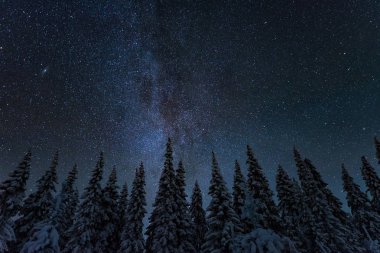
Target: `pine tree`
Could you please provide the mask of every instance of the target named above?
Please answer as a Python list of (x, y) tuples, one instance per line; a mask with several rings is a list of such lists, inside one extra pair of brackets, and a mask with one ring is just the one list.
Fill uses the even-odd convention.
[(284, 225), (284, 231), (285, 235), (292, 239), (300, 249), (304, 247), (303, 240), (304, 234), (301, 233), (301, 227), (299, 227), (302, 223), (301, 217), (302, 217), (301, 209), (299, 195), (294, 181), (290, 179), (290, 178), (283, 168), (280, 165), (277, 172), (276, 181), (276, 188), (278, 195), (279, 202), (278, 207), (279, 213), (282, 220), (282, 224)]
[(118, 237), (118, 241), (119, 249), (121, 248), (122, 238), (122, 233), (124, 228), (126, 224), (127, 215), (128, 201), (128, 188), (127, 181), (123, 186), (119, 196), (118, 203), (118, 231), (117, 235)]
[(193, 235), (194, 233), (190, 215), (189, 210), (189, 205), (186, 199), (187, 198), (185, 187), (186, 187), (185, 178), (185, 170), (182, 161), (180, 161), (178, 167), (176, 171), (175, 184), (176, 199), (177, 205), (178, 210), (175, 212), (177, 216), (176, 221), (176, 227), (178, 242), (177, 251), (175, 252), (182, 253), (190, 253), (195, 252), (194, 241)]
[(376, 136), (374, 139), (374, 140), (376, 151), (376, 156), (378, 160), (379, 165), (380, 163), (380, 142), (377, 138)]
[(373, 208), (375, 208), (380, 214), (380, 179), (377, 174), (375, 170), (364, 156), (362, 156), (361, 161), (362, 159), (362, 164), (361, 171), (363, 179), (364, 180), (367, 187), (367, 191), (369, 191), (372, 197), (371, 202)]
[(136, 170), (135, 177), (132, 186), (132, 190), (130, 199), (128, 202), (128, 206), (126, 214), (126, 226), (124, 226), (122, 236), (122, 241), (120, 250), (117, 252), (122, 253), (143, 253), (145, 246), (143, 231), (144, 224), (143, 223), (143, 219), (146, 212), (145, 208), (146, 204), (145, 195), (145, 175), (143, 163), (141, 163), (139, 169)]
[(31, 153), (32, 152), (28, 151), (16, 169), (11, 173), (10, 172), (9, 178), (4, 181), (0, 184), (0, 215), (7, 219), (17, 214), (21, 208), (22, 201), (25, 195), (26, 185), (28, 178), (29, 180), (30, 169)]
[(88, 186), (86, 187), (82, 196), (82, 202), (81, 202), (73, 224), (69, 230), (71, 237), (66, 246), (63, 252), (70, 253), (92, 253), (94, 252), (101, 253), (105, 252), (103, 247), (105, 239), (100, 237), (100, 233), (104, 228), (103, 219), (101, 218), (105, 216), (102, 206), (102, 193), (101, 182), (103, 173), (104, 163), (103, 153), (101, 153), (98, 161), (90, 179)]
[(0, 252), (9, 252), (8, 243), (16, 240), (13, 217), (18, 214), (22, 207), (22, 202), (25, 195), (26, 183), (29, 177), (30, 171), (30, 167), (31, 153), (32, 152), (28, 151), (18, 166), (13, 172), (9, 174), (9, 178), (4, 181), (0, 184)]
[(119, 245), (118, 230), (118, 224), (119, 220), (118, 213), (118, 204), (117, 202), (119, 198), (117, 182), (117, 176), (116, 169), (114, 166), (112, 169), (105, 187), (103, 190), (102, 201), (103, 201), (102, 206), (104, 215), (100, 218), (104, 224), (103, 229), (100, 233), (100, 237), (105, 238), (104, 246), (105, 252), (113, 253), (117, 251)]
[(258, 215), (262, 216), (262, 224), (263, 228), (269, 228), (275, 231), (279, 232), (282, 230), (277, 208), (273, 200), (273, 192), (270, 190), (268, 180), (264, 175), (261, 167), (256, 159), (250, 146), (247, 144), (247, 157), (248, 173), (247, 186), (252, 195), (253, 199), (261, 205), (265, 205), (261, 208), (257, 208)]
[(314, 181), (316, 182), (317, 186), (322, 192), (326, 197), (328, 203), (332, 209), (333, 214), (344, 224), (348, 224), (348, 217), (346, 213), (342, 210), (342, 204), (340, 200), (334, 195), (328, 187), (328, 185), (322, 178), (322, 177), (316, 168), (309, 159), (305, 159), (304, 161), (308, 169), (309, 169), (313, 176)]
[(57, 174), (56, 170), (58, 163), (58, 152), (56, 152), (54, 156), (49, 169), (45, 173), (37, 182), (37, 189), (35, 193), (30, 194), (26, 200), (25, 200), (23, 208), (21, 210), (22, 217), (16, 222), (16, 233), (18, 241), (18, 246), (20, 249), (28, 238), (29, 234), (33, 227), (33, 226), (51, 217), (53, 213), (54, 201), (55, 186), (57, 183)]
[(206, 213), (203, 208), (203, 205), (202, 194), (197, 181), (196, 180), (193, 191), (192, 198), (190, 209), (191, 216), (194, 227), (195, 244), (195, 248), (197, 252), (200, 252), (202, 244), (203, 244), (205, 239), (205, 235), (207, 231)]
[(246, 185), (245, 179), (241, 171), (240, 166), (237, 160), (235, 162), (234, 178), (233, 191), (233, 206), (236, 213), (241, 217), (245, 203), (246, 195), (245, 197)]
[(169, 137), (166, 147), (166, 150), (164, 168), (161, 174), (158, 191), (153, 206), (153, 211), (149, 219), (149, 224), (146, 233), (147, 237), (146, 246), (146, 253), (172, 253), (177, 252), (178, 241), (176, 227), (176, 215), (175, 213), (178, 209), (175, 198), (176, 194), (175, 189), (176, 189), (175, 182), (175, 172), (173, 166), (172, 143)]
[(299, 213), (297, 218), (296, 216), (297, 222), (297, 226), (299, 231), (301, 242), (300, 246), (298, 241), (296, 243), (299, 248), (300, 252), (311, 252), (318, 247), (315, 240), (317, 232), (317, 228), (315, 224), (315, 220), (311, 210), (308, 205), (308, 198), (302, 189), (299, 183), (294, 179), (292, 179), (295, 198), (298, 208)]
[(232, 204), (232, 200), (222, 176), (214, 153), (212, 153), (212, 177), (209, 188), (209, 193), (211, 200), (207, 210), (207, 221), (209, 228), (205, 236), (205, 241), (202, 247), (202, 253), (231, 253), (234, 251), (231, 247), (232, 240), (235, 235), (242, 232), (242, 227), (238, 216), (234, 210)]
[(314, 251), (319, 252), (358, 252), (355, 244), (348, 245), (347, 242), (350, 238), (349, 229), (342, 224), (333, 214), (332, 210), (327, 201), (326, 197), (320, 189), (311, 172), (301, 157), (297, 150), (294, 149), (294, 155), (301, 184), (307, 198), (307, 204), (310, 209), (313, 216), (313, 219), (309, 225), (312, 229), (315, 237), (314, 242), (317, 247)]
[(378, 213), (372, 209), (371, 205), (365, 193), (361, 192), (359, 185), (356, 184), (353, 179), (342, 164), (342, 173), (343, 187), (346, 194), (347, 203), (351, 210), (352, 215), (354, 223), (361, 233), (363, 235), (369, 234), (373, 240), (380, 240), (380, 217)]
[(67, 179), (62, 184), (62, 188), (57, 201), (57, 210), (55, 218), (57, 225), (57, 230), (60, 236), (60, 240), (59, 242), (62, 249), (66, 244), (70, 236), (68, 233), (69, 228), (73, 225), (74, 218), (76, 209), (79, 202), (77, 189), (74, 188), (74, 184), (77, 178), (78, 171), (77, 169), (77, 165), (74, 165), (72, 169), (69, 173)]

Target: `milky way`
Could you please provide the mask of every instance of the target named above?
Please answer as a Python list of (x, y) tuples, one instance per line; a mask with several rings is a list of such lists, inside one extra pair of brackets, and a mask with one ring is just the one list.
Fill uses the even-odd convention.
[(317, 165), (333, 190), (341, 197), (340, 164), (345, 161), (351, 173), (359, 178), (358, 169), (361, 155), (367, 155), (375, 165), (372, 138), (380, 133), (380, 82), (380, 58), (379, 5), (377, 1), (319, 1), (315, 3), (304, 1), (148, 1), (83, 1), (54, 2), (32, 1), (1, 1), (0, 6), (0, 141), (0, 161), (2, 178), (16, 165), (26, 150), (31, 146), (34, 156), (31, 183), (46, 169), (55, 150), (61, 150), (61, 180), (73, 164), (78, 163), (80, 170), (79, 186), (83, 188), (100, 150), (105, 152), (107, 169), (117, 165), (121, 182), (129, 181), (135, 167), (143, 160), (146, 165), (152, 185), (156, 182), (162, 167), (164, 146), (169, 135), (174, 140), (176, 161), (183, 160), (188, 172), (188, 184), (198, 179), (205, 191), (209, 180), (211, 151), (215, 150), (227, 182), (232, 183), (232, 170), (235, 158), (244, 164), (246, 143), (252, 145), (272, 185), (277, 165), (282, 164), (292, 176), (296, 174), (291, 152), (294, 145)]

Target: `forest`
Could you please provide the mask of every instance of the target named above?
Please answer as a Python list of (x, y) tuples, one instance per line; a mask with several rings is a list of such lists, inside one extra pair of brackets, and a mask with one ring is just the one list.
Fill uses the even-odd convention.
[[(0, 185), (0, 252), (43, 253), (166, 253), (298, 253), (308, 252), (323, 253), (380, 253), (380, 178), (366, 157), (361, 157), (362, 164), (360, 170), (367, 189), (361, 189), (342, 163), (341, 176), (349, 210), (343, 210), (341, 201), (333, 193), (312, 161), (304, 157), (294, 148), (294, 159), (299, 179), (291, 178), (280, 165), (277, 170), (276, 183), (277, 202), (265, 174), (251, 147), (247, 145), (246, 176), (237, 160), (234, 169), (233, 188), (229, 189), (219, 167), (216, 156), (212, 151), (211, 164), (211, 178), (208, 191), (210, 201), (206, 208), (202, 201), (203, 193), (196, 181), (191, 196), (186, 195), (186, 171), (181, 161), (176, 167), (173, 163), (173, 142), (169, 138), (165, 150), (165, 159), (151, 213), (147, 214), (145, 173), (143, 162), (136, 168), (131, 190), (124, 184), (119, 191), (115, 167), (102, 186), (104, 170), (104, 155), (100, 154), (87, 186), (79, 194), (76, 184), (78, 170), (75, 164), (58, 190), (57, 169), (59, 154), (55, 152), (49, 168), (37, 182), (36, 190), (28, 195), (27, 184), (30, 174), (32, 153), (28, 151), (19, 164)], [(380, 164), (380, 140), (374, 138), (376, 153)], [(145, 216), (149, 217), (147, 226), (143, 225)]]

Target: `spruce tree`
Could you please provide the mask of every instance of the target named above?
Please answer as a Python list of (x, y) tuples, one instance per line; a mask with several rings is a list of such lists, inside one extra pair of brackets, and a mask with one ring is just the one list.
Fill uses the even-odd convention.
[(242, 227), (238, 216), (233, 208), (231, 196), (228, 190), (225, 182), (222, 176), (214, 153), (212, 153), (212, 176), (209, 188), (209, 193), (211, 200), (207, 210), (207, 221), (209, 228), (205, 236), (205, 241), (202, 247), (201, 253), (233, 253), (232, 244), (232, 240), (236, 234), (242, 232)]
[(24, 198), (25, 194), (27, 180), (29, 179), (30, 171), (31, 152), (28, 151), (16, 169), (11, 173), (10, 173), (8, 178), (0, 184), (0, 216), (1, 216), (7, 219), (15, 215), (20, 211), (23, 198)]
[(361, 161), (362, 159), (362, 164), (361, 171), (363, 179), (364, 180), (367, 187), (367, 191), (369, 191), (372, 197), (371, 201), (372, 207), (380, 213), (380, 179), (377, 174), (375, 170), (364, 156), (362, 156)]
[(8, 243), (16, 240), (13, 217), (18, 214), (22, 207), (22, 202), (25, 195), (26, 185), (30, 172), (30, 167), (31, 153), (32, 152), (28, 151), (16, 169), (11, 173), (10, 173), (8, 178), (0, 184), (0, 252), (9, 252)]
[(203, 207), (202, 193), (197, 181), (196, 181), (194, 186), (192, 195), (191, 199), (192, 199), (190, 207), (190, 212), (192, 221), (194, 228), (194, 235), (192, 236), (195, 236), (194, 243), (194, 247), (195, 245), (196, 252), (200, 252), (202, 244), (203, 244), (205, 239), (205, 235), (208, 229), (206, 219), (206, 213)]
[(372, 209), (370, 202), (367, 197), (366, 194), (361, 191), (359, 185), (355, 183), (353, 179), (342, 164), (342, 173), (343, 187), (346, 194), (347, 203), (351, 210), (352, 215), (354, 223), (356, 227), (361, 233), (364, 236), (368, 234), (373, 240), (380, 240), (380, 217), (378, 213)]
[(166, 147), (166, 150), (164, 168), (161, 174), (158, 191), (153, 206), (153, 210), (149, 219), (149, 224), (146, 231), (147, 238), (146, 245), (146, 253), (172, 253), (177, 252), (178, 241), (176, 227), (176, 212), (178, 209), (175, 196), (176, 196), (175, 173), (173, 166), (172, 143), (169, 137)]
[(143, 163), (141, 163), (139, 169), (136, 170), (135, 177), (132, 186), (132, 190), (130, 199), (128, 202), (128, 206), (126, 214), (126, 225), (123, 229), (121, 247), (118, 253), (144, 253), (145, 244), (144, 240), (143, 231), (144, 224), (143, 223), (143, 219), (146, 212), (145, 208), (146, 204), (145, 193), (145, 174), (144, 170)]
[(122, 233), (124, 228), (126, 224), (127, 215), (128, 201), (128, 187), (127, 182), (125, 182), (122, 187), (122, 189), (119, 195), (118, 204), (118, 232), (117, 234), (119, 242), (118, 244), (120, 249), (121, 246), (122, 240)]
[(252, 195), (253, 199), (259, 204), (264, 206), (257, 208), (257, 214), (262, 216), (262, 224), (263, 228), (268, 228), (272, 229), (277, 232), (282, 232), (281, 224), (277, 208), (273, 200), (273, 192), (270, 190), (268, 180), (264, 175), (261, 167), (256, 159), (250, 146), (247, 144), (247, 157), (248, 173), (247, 186)]
[(37, 182), (37, 189), (35, 193), (30, 194), (26, 200), (25, 200), (23, 208), (21, 209), (21, 213), (22, 217), (16, 221), (16, 232), (18, 243), (18, 248), (20, 249), (28, 238), (33, 227), (35, 225), (51, 217), (53, 213), (54, 201), (55, 186), (57, 183), (57, 174), (56, 170), (58, 163), (58, 152), (56, 152), (54, 156), (49, 169), (45, 173)]
[(376, 156), (378, 160), (379, 165), (380, 163), (380, 142), (377, 138), (376, 136), (374, 139), (374, 140), (376, 151)]
[(296, 244), (299, 249), (305, 247), (303, 244), (303, 238), (305, 235), (301, 231), (300, 225), (302, 224), (301, 216), (302, 218), (302, 207), (300, 204), (299, 193), (297, 189), (296, 182), (290, 178), (283, 168), (280, 165), (277, 172), (276, 181), (276, 188), (278, 195), (279, 205), (278, 203), (278, 208), (281, 220), (284, 227), (284, 231), (285, 235), (292, 239)]
[(236, 213), (241, 217), (245, 203), (246, 195), (246, 184), (245, 179), (241, 171), (240, 166), (237, 160), (235, 162), (234, 178), (233, 191), (233, 206)]
[(69, 230), (70, 238), (63, 252), (70, 253), (91, 253), (95, 252), (100, 253), (105, 253), (103, 246), (105, 243), (105, 238), (100, 238), (100, 233), (104, 228), (103, 218), (105, 214), (102, 205), (102, 192), (101, 183), (104, 165), (104, 160), (103, 153), (101, 153), (99, 159), (93, 172), (88, 185), (84, 190), (82, 197), (82, 202), (81, 202), (73, 224)]
[(176, 227), (178, 242), (177, 251), (175, 252), (182, 253), (190, 253), (195, 252), (194, 241), (193, 235), (194, 233), (189, 210), (189, 205), (186, 199), (187, 196), (185, 186), (186, 188), (185, 177), (185, 170), (182, 161), (180, 161), (178, 167), (176, 171), (175, 183), (176, 191), (175, 189), (176, 194), (176, 198), (177, 206), (178, 210), (176, 211), (177, 219), (176, 223)]
[(349, 244), (346, 242), (350, 240), (350, 232), (348, 228), (341, 223), (339, 219), (334, 216), (332, 210), (327, 201), (326, 197), (320, 189), (311, 172), (301, 157), (297, 150), (294, 150), (294, 155), (301, 184), (307, 198), (307, 204), (310, 209), (313, 216), (313, 219), (309, 225), (312, 229), (315, 237), (314, 242), (316, 247), (315, 252), (325, 252), (323, 251), (331, 252), (358, 252), (357, 244)]
[(295, 241), (301, 252), (311, 252), (318, 247), (315, 240), (317, 232), (317, 229), (315, 220), (311, 210), (308, 205), (308, 198), (302, 189), (299, 183), (294, 179), (292, 180), (294, 193), (295, 195), (296, 205), (299, 213), (297, 218), (297, 226), (299, 231), (301, 242), (300, 246), (299, 241)]
[(347, 215), (342, 209), (342, 204), (340, 200), (336, 197), (328, 187), (328, 185), (322, 178), (322, 177), (319, 172), (309, 159), (305, 159), (304, 161), (308, 169), (309, 169), (313, 176), (314, 181), (316, 182), (317, 186), (322, 192), (326, 197), (326, 199), (331, 208), (333, 213), (342, 223), (347, 224), (348, 220), (348, 216)]
[(55, 218), (57, 225), (57, 229), (60, 236), (60, 240), (59, 242), (62, 248), (65, 246), (70, 236), (68, 233), (69, 228), (73, 225), (74, 218), (76, 209), (79, 202), (78, 195), (78, 190), (74, 188), (74, 184), (77, 178), (78, 171), (77, 169), (77, 165), (74, 165), (72, 169), (69, 173), (66, 179), (62, 184), (62, 188), (59, 197), (57, 205), (57, 210)]
[(103, 213), (104, 213), (103, 217), (100, 217), (103, 223), (103, 229), (100, 233), (100, 236), (105, 239), (104, 246), (105, 252), (112, 253), (116, 252), (119, 246), (118, 229), (119, 216), (118, 215), (118, 204), (117, 202), (119, 198), (117, 182), (117, 176), (116, 169), (114, 166), (112, 169), (105, 187), (103, 190), (102, 198), (103, 204), (102, 202)]

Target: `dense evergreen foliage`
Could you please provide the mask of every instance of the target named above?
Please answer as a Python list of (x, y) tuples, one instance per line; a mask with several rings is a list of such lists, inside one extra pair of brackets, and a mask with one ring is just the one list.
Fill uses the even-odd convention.
[(122, 253), (144, 253), (145, 243), (143, 233), (143, 219), (146, 212), (145, 208), (146, 204), (145, 193), (145, 173), (143, 164), (141, 162), (139, 169), (136, 169), (135, 173), (135, 177), (132, 186), (132, 190), (130, 199), (127, 203), (126, 220), (123, 227), (122, 232), (121, 249), (117, 252)]
[[(342, 164), (341, 174), (348, 210), (344, 210), (341, 200), (333, 194), (317, 167), (308, 159), (303, 159), (298, 151), (294, 148), (294, 158), (298, 179), (293, 178), (279, 165), (276, 176), (277, 203), (264, 171), (255, 157), (251, 147), (247, 146), (247, 167), (245, 171), (235, 160), (234, 175), (230, 190), (213, 151), (211, 158), (211, 178), (208, 190), (209, 200), (206, 211), (203, 206), (203, 196), (199, 182), (195, 181), (191, 197), (187, 196), (185, 167), (181, 160), (174, 169), (173, 142), (168, 138), (163, 167), (156, 196), (146, 229), (143, 222), (146, 217), (146, 186), (145, 171), (143, 163), (136, 169), (130, 193), (126, 181), (119, 193), (116, 168), (111, 169), (107, 181), (102, 184), (104, 169), (104, 158), (102, 152), (80, 199), (76, 184), (78, 169), (76, 165), (70, 170), (67, 177), (62, 183), (60, 192), (56, 193), (58, 158), (58, 152), (54, 155), (50, 167), (37, 182), (35, 191), (27, 195), (27, 183), (31, 169), (31, 153), (27, 152), (18, 166), (0, 185), (0, 252), (99, 253), (237, 253), (243, 252), (292, 253), (302, 252), (331, 253), (380, 253), (380, 179), (375, 168), (365, 156), (361, 158), (362, 165), (356, 174), (361, 174), (366, 187), (365, 192)], [(380, 161), (380, 142), (375, 138), (376, 155)]]
[(206, 213), (204, 209), (203, 208), (203, 199), (201, 190), (197, 181), (196, 181), (194, 186), (193, 191), (191, 198), (190, 212), (191, 216), (191, 220), (193, 224), (194, 228), (194, 246), (197, 252), (199, 252), (204, 242), (206, 232), (207, 232), (208, 228), (206, 220)]

